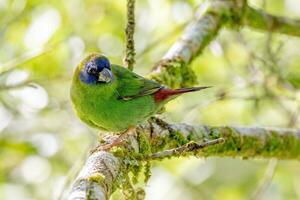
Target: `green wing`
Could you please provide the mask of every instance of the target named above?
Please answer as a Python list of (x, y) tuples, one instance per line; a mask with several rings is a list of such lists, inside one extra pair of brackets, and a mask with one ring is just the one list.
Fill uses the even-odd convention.
[(156, 92), (162, 88), (163, 86), (156, 82), (148, 79), (143, 78), (143, 77), (136, 74), (123, 67), (115, 65), (112, 65), (112, 71), (118, 82), (117, 91), (121, 99), (125, 100), (129, 100), (143, 96), (152, 94)]

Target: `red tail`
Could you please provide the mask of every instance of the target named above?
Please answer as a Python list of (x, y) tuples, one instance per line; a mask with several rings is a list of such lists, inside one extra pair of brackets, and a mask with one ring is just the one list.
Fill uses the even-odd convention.
[(168, 100), (174, 98), (178, 95), (185, 93), (196, 91), (197, 91), (201, 90), (212, 87), (210, 86), (205, 86), (203, 87), (197, 87), (187, 88), (175, 89), (171, 89), (163, 88), (156, 92), (154, 95), (155, 102), (159, 103), (160, 102), (166, 100)]

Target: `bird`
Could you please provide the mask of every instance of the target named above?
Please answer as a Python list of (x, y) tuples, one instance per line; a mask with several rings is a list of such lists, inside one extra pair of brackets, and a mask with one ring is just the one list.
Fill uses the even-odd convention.
[(92, 127), (99, 129), (103, 131), (119, 133), (125, 132), (131, 128), (136, 126), (146, 121), (151, 117), (159, 112), (163, 108), (166, 103), (182, 94), (202, 90), (209, 86), (174, 89), (166, 87), (155, 81), (143, 77), (133, 72), (122, 66), (111, 64), (108, 58), (101, 54), (97, 53), (91, 53), (82, 60), (75, 70), (73, 75), (70, 92), (71, 100), (75, 111), (78, 116), (83, 122)]

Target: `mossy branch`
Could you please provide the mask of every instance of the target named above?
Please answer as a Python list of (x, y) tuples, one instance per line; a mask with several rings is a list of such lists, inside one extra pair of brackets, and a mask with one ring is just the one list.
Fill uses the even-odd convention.
[[(111, 153), (103, 151), (95, 152), (90, 156), (82, 169), (73, 186), (69, 199), (108, 199), (112, 192), (123, 184), (124, 176), (134, 169), (138, 162), (142, 160), (157, 160), (158, 156), (150, 157), (145, 154), (145, 148), (153, 155), (162, 155), (158, 152), (169, 152), (168, 149), (179, 149), (183, 151), (172, 154), (171, 157), (194, 156), (200, 156), (204, 157), (215, 156), (221, 157), (225, 156), (247, 158), (263, 158), (294, 159), (300, 159), (300, 131), (289, 129), (267, 128), (252, 128), (234, 127), (226, 126), (222, 127), (202, 126), (194, 126), (183, 124), (170, 124), (158, 119), (153, 119), (151, 122), (143, 124), (137, 128), (138, 135), (128, 137), (125, 153), (122, 149), (117, 149)], [(199, 148), (195, 148), (193, 141), (203, 145)], [(189, 151), (182, 150), (184, 146), (193, 148), (188, 148)], [(225, 143), (219, 144), (223, 140), (217, 138), (224, 138)], [(142, 134), (144, 138), (141, 140), (138, 136)], [(215, 143), (218, 145), (207, 145), (211, 143)], [(165, 158), (170, 156), (162, 156), (161, 159)]]
[(113, 185), (115, 180), (118, 175), (120, 166), (119, 159), (114, 156), (110, 153), (103, 151), (99, 152), (96, 152), (89, 156), (85, 164), (81, 170), (75, 181), (71, 192), (68, 198), (70, 200), (91, 200), (89, 199), (100, 200), (109, 199), (109, 195), (113, 192)]
[(124, 59), (124, 63), (127, 68), (132, 71), (135, 63), (135, 51), (134, 40), (135, 22), (135, 0), (127, 0), (127, 23), (125, 31), (126, 37), (126, 54)]
[[(159, 133), (157, 137), (161, 137), (160, 140), (168, 140), (168, 146), (170, 149), (169, 143), (173, 141), (170, 137), (176, 138), (177, 143), (171, 145), (172, 149), (183, 143), (185, 144), (191, 141), (199, 142), (203, 142), (221, 138), (225, 140), (224, 144), (208, 147), (197, 153), (198, 156), (224, 156), (250, 158), (272, 158), (272, 157), (280, 159), (300, 159), (300, 130), (272, 128), (259, 128), (253, 127), (249, 128), (225, 126), (221, 127), (205, 126), (192, 126), (184, 124), (168, 124), (160, 120), (155, 123), (159, 125), (155, 131)], [(193, 153), (186, 155), (194, 155)], [(162, 138), (161, 135), (165, 135)]]
[(195, 15), (195, 19), (188, 24), (180, 38), (178, 39), (163, 57), (155, 66), (149, 76), (151, 78), (161, 83), (173, 88), (188, 87), (196, 84), (196, 77), (189, 65), (193, 58), (198, 56), (202, 51), (217, 35), (221, 28), (227, 25), (231, 27), (235, 26), (242, 27), (247, 26), (264, 31), (276, 32), (300, 37), (300, 19), (293, 19), (271, 15), (264, 12), (264, 11), (255, 9), (247, 5), (247, 0), (206, 0), (199, 8)]
[(187, 153), (194, 153), (197, 151), (199, 151), (207, 147), (222, 143), (225, 141), (223, 138), (220, 138), (216, 139), (208, 141), (202, 143), (198, 143), (193, 141), (191, 141), (181, 146), (171, 149), (169, 149), (155, 153), (148, 155), (141, 156), (143, 157), (143, 159), (150, 160), (161, 160), (165, 158), (169, 158), (177, 156), (183, 156)]
[(196, 84), (196, 76), (188, 64), (192, 61), (192, 59), (198, 56), (201, 52), (217, 35), (222, 26), (235, 20), (241, 14), (246, 3), (246, 0), (208, 0), (201, 4), (195, 15), (194, 20), (189, 23), (181, 36), (172, 46), (159, 62), (155, 66), (149, 77), (172, 88), (188, 87)]

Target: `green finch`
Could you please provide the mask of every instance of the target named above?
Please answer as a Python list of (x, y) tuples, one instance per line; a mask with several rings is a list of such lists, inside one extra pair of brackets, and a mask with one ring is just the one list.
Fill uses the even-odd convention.
[(121, 66), (110, 64), (109, 60), (104, 56), (99, 54), (93, 53), (88, 56), (79, 64), (74, 73), (71, 88), (71, 99), (75, 110), (80, 119), (84, 122), (89, 125), (106, 131), (119, 132), (125, 131), (145, 121), (162, 109), (167, 102), (184, 93), (201, 90), (208, 87), (199, 87), (176, 89), (169, 89), (154, 81), (145, 78)]

